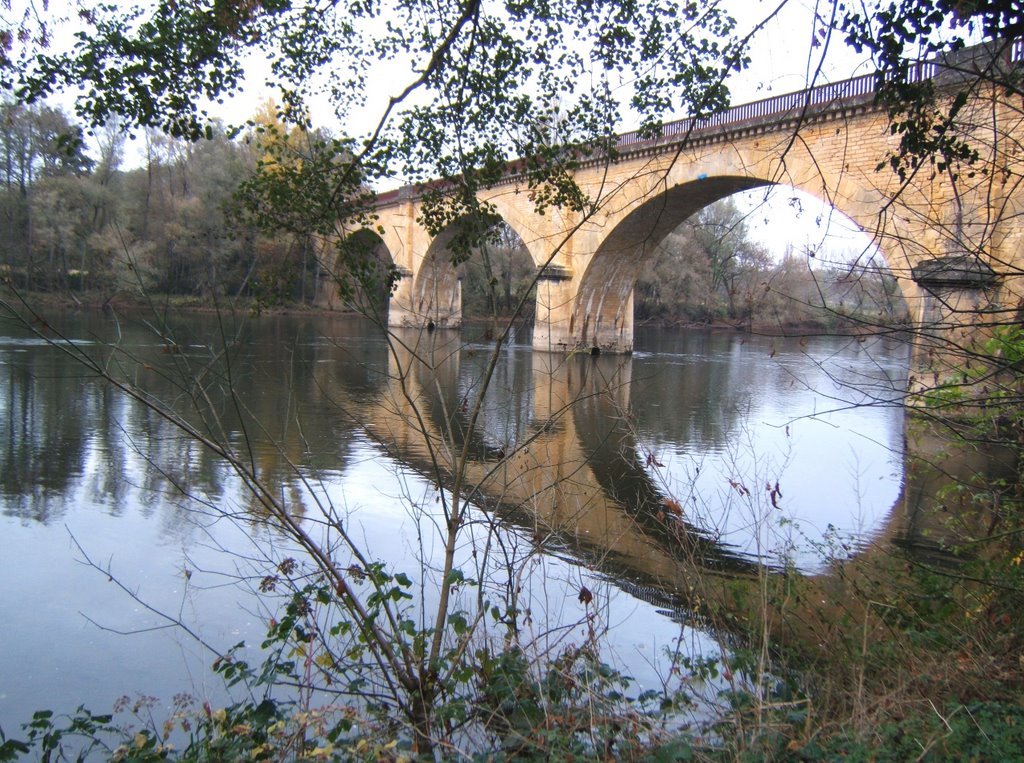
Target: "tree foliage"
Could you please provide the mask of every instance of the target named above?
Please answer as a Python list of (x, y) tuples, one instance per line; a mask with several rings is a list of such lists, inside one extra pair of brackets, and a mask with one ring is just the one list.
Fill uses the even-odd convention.
[(82, 192), (85, 174), (92, 163), (82, 149), (79, 129), (59, 109), (36, 105), (28, 106), (4, 100), (0, 102), (0, 218), (5, 232), (0, 239), (0, 264), (21, 274), (22, 278), (37, 285), (45, 285), (58, 271), (58, 264), (64, 266), (63, 273), (67, 274), (66, 245), (77, 234), (74, 216), (64, 220), (57, 212), (66, 206), (70, 212), (84, 203)]
[[(504, 317), (516, 315), (521, 309), (520, 303), (531, 294), (534, 284), (536, 269), (521, 239), (507, 224), (500, 223), (492, 230), (491, 234), (482, 238), (468, 260), (461, 265), (462, 276), (462, 300), (464, 314), (468, 317)], [(527, 303), (525, 318), (531, 317)]]
[[(104, 300), (120, 293), (154, 292), (166, 295), (256, 297), (268, 303), (315, 301), (321, 273), (317, 259), (322, 247), (313, 230), (279, 225), (272, 219), (259, 219), (264, 201), (255, 197), (254, 170), (277, 150), (266, 147), (267, 130), (253, 128), (233, 142), (216, 124), (210, 139), (192, 143), (150, 130), (142, 135), (141, 167), (123, 168), (126, 134), (119, 123), (106, 124), (96, 134), (97, 161), (86, 155), (84, 142), (62, 138), (80, 135), (81, 129), (58, 108), (3, 103), (0, 126), (0, 217), (5, 225), (0, 247), (0, 263), (15, 285), (37, 290), (88, 291)], [(294, 156), (298, 148), (331, 138), (302, 132), (286, 149)], [(318, 176), (309, 163), (295, 162), (286, 169), (301, 178)], [(272, 173), (264, 173), (263, 190)]]
[[(18, 88), (22, 98), (39, 99), (71, 85), (84, 88), (75, 105), (78, 114), (94, 125), (118, 116), (133, 124), (193, 139), (214, 134), (208, 105), (237, 91), (249, 55), (267, 58), (270, 83), (278, 89), (284, 120), (307, 127), (307, 102), (325, 95), (342, 121), (378, 93), (378, 69), (386, 65), (388, 86), (397, 81), (378, 121), (361, 131), (359, 144), (330, 146), (330, 155), (358, 172), (331, 173), (328, 198), (339, 199), (380, 178), (398, 176), (411, 180), (443, 179), (462, 190), (435, 198), (437, 206), (426, 218), (437, 227), (478, 208), (472, 191), (504, 174), (509, 160), (525, 157), (522, 167), (539, 206), (564, 205), (582, 208), (588, 203), (567, 173), (583, 157), (612, 149), (612, 134), (638, 119), (652, 131), (665, 116), (679, 112), (709, 113), (727, 105), (726, 75), (747, 65), (742, 41), (733, 39), (734, 22), (717, 4), (679, 4), (655, 0), (554, 0), (538, 3), (451, 0), (437, 4), (408, 0), (330, 5), (276, 2), (162, 2), (134, 7), (83, 6), (76, 42), (70, 50), (43, 50), (27, 64)], [(287, 207), (301, 207), (293, 196)]]

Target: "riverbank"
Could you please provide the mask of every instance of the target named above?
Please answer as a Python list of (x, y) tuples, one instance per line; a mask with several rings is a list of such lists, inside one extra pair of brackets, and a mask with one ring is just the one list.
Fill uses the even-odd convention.
[[(39, 310), (138, 310), (142, 309), (179, 310), (197, 313), (211, 313), (223, 310), (274, 315), (304, 314), (359, 315), (357, 311), (328, 308), (312, 304), (292, 303), (266, 304), (254, 298), (243, 297), (216, 299), (206, 296), (153, 294), (145, 295), (129, 292), (106, 293), (94, 292), (19, 292), (18, 297)], [(766, 336), (799, 337), (838, 335), (851, 336), (901, 332), (909, 329), (905, 323), (886, 323), (831, 314), (821, 321), (732, 321), (728, 320), (698, 321), (665, 318), (637, 321), (636, 326), (721, 332), (739, 332)], [(469, 316), (462, 321), (465, 327), (487, 329), (495, 320), (486, 316)], [(533, 321), (516, 319), (516, 325), (531, 326)], [(508, 321), (510, 316), (498, 316), (498, 322)]]
[(111, 294), (104, 292), (33, 292), (17, 291), (17, 298), (37, 311), (56, 310), (81, 310), (92, 311), (115, 310), (136, 310), (157, 308), (161, 310), (180, 310), (199, 313), (220, 311), (255, 312), (266, 312), (272, 314), (283, 314), (303, 312), (337, 312), (315, 306), (296, 303), (268, 306), (251, 297), (241, 297), (217, 299), (203, 296), (157, 294), (144, 295), (132, 292), (119, 292)]

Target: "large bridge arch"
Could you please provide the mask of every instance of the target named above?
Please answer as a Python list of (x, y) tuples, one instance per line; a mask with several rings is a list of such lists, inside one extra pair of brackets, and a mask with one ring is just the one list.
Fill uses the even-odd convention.
[(633, 289), (643, 262), (654, 253), (660, 243), (684, 221), (706, 206), (735, 193), (767, 185), (765, 181), (741, 176), (722, 176), (684, 182), (648, 199), (622, 216), (598, 246), (581, 277), (568, 327), (570, 342), (576, 346), (623, 352), (632, 350), (633, 324)]
[(456, 267), (451, 261), (451, 246), (459, 234), (459, 226), (455, 223), (434, 237), (425, 253), (412, 281), (411, 310), (416, 317), (415, 324), (435, 328), (458, 328), (461, 324), (462, 312), (461, 284)]
[[(884, 248), (893, 241), (878, 237), (878, 217), (867, 218), (864, 207), (847, 210), (832, 205), (832, 200), (821, 198), (821, 183), (810, 184), (819, 192), (814, 194), (808, 188), (750, 175), (724, 175), (686, 180), (648, 198), (622, 215), (598, 245), (580, 278), (565, 340), (568, 345), (602, 351), (627, 352), (632, 349), (633, 323), (633, 289), (642, 265), (679, 225), (709, 205), (738, 193), (771, 186), (792, 188), (831, 208), (854, 223), (887, 263), (900, 260), (900, 252), (888, 253)], [(918, 295), (917, 285), (907, 277), (896, 274), (897, 285), (907, 300)]]

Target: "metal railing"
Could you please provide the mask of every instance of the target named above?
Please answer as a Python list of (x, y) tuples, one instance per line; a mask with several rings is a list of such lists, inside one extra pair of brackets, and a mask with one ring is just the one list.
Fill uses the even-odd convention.
[[(878, 75), (871, 73), (840, 81), (735, 106), (718, 113), (701, 117), (690, 117), (664, 124), (656, 137), (652, 138), (639, 131), (619, 134), (616, 145), (620, 148), (675, 142), (676, 136), (693, 136), (732, 126), (737, 126), (810, 111), (817, 113), (862, 102), (874, 94)], [(972, 46), (949, 56), (946, 61), (929, 61), (916, 63), (909, 69), (907, 82), (916, 83), (931, 79), (960, 62), (977, 60), (979, 53), (992, 48), (993, 43)], [(1024, 39), (1015, 39), (1005, 52), (1011, 65), (1020, 63), (1024, 55)], [(992, 60), (991, 51), (986, 58)]]
[(870, 74), (801, 91), (789, 93), (735, 106), (719, 113), (701, 117), (690, 117), (664, 124), (658, 137), (652, 138), (639, 131), (626, 132), (618, 136), (617, 144), (619, 148), (627, 148), (638, 145), (671, 142), (675, 136), (699, 133), (761, 120), (803, 110), (811, 106), (834, 105), (838, 101), (848, 101), (874, 93), (875, 74)]

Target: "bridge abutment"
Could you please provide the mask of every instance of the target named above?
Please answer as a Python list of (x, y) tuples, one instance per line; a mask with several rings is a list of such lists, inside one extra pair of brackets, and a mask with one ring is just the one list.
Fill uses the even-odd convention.
[(987, 394), (985, 385), (977, 385), (991, 370), (988, 358), (991, 353), (988, 343), (992, 336), (992, 326), (998, 323), (997, 314), (1002, 311), (998, 299), (999, 275), (987, 264), (971, 254), (938, 256), (921, 262), (912, 268), (912, 278), (922, 291), (922, 303), (915, 335), (908, 389), (911, 405), (941, 410), (944, 415), (958, 416), (968, 412), (971, 406), (971, 394)]

